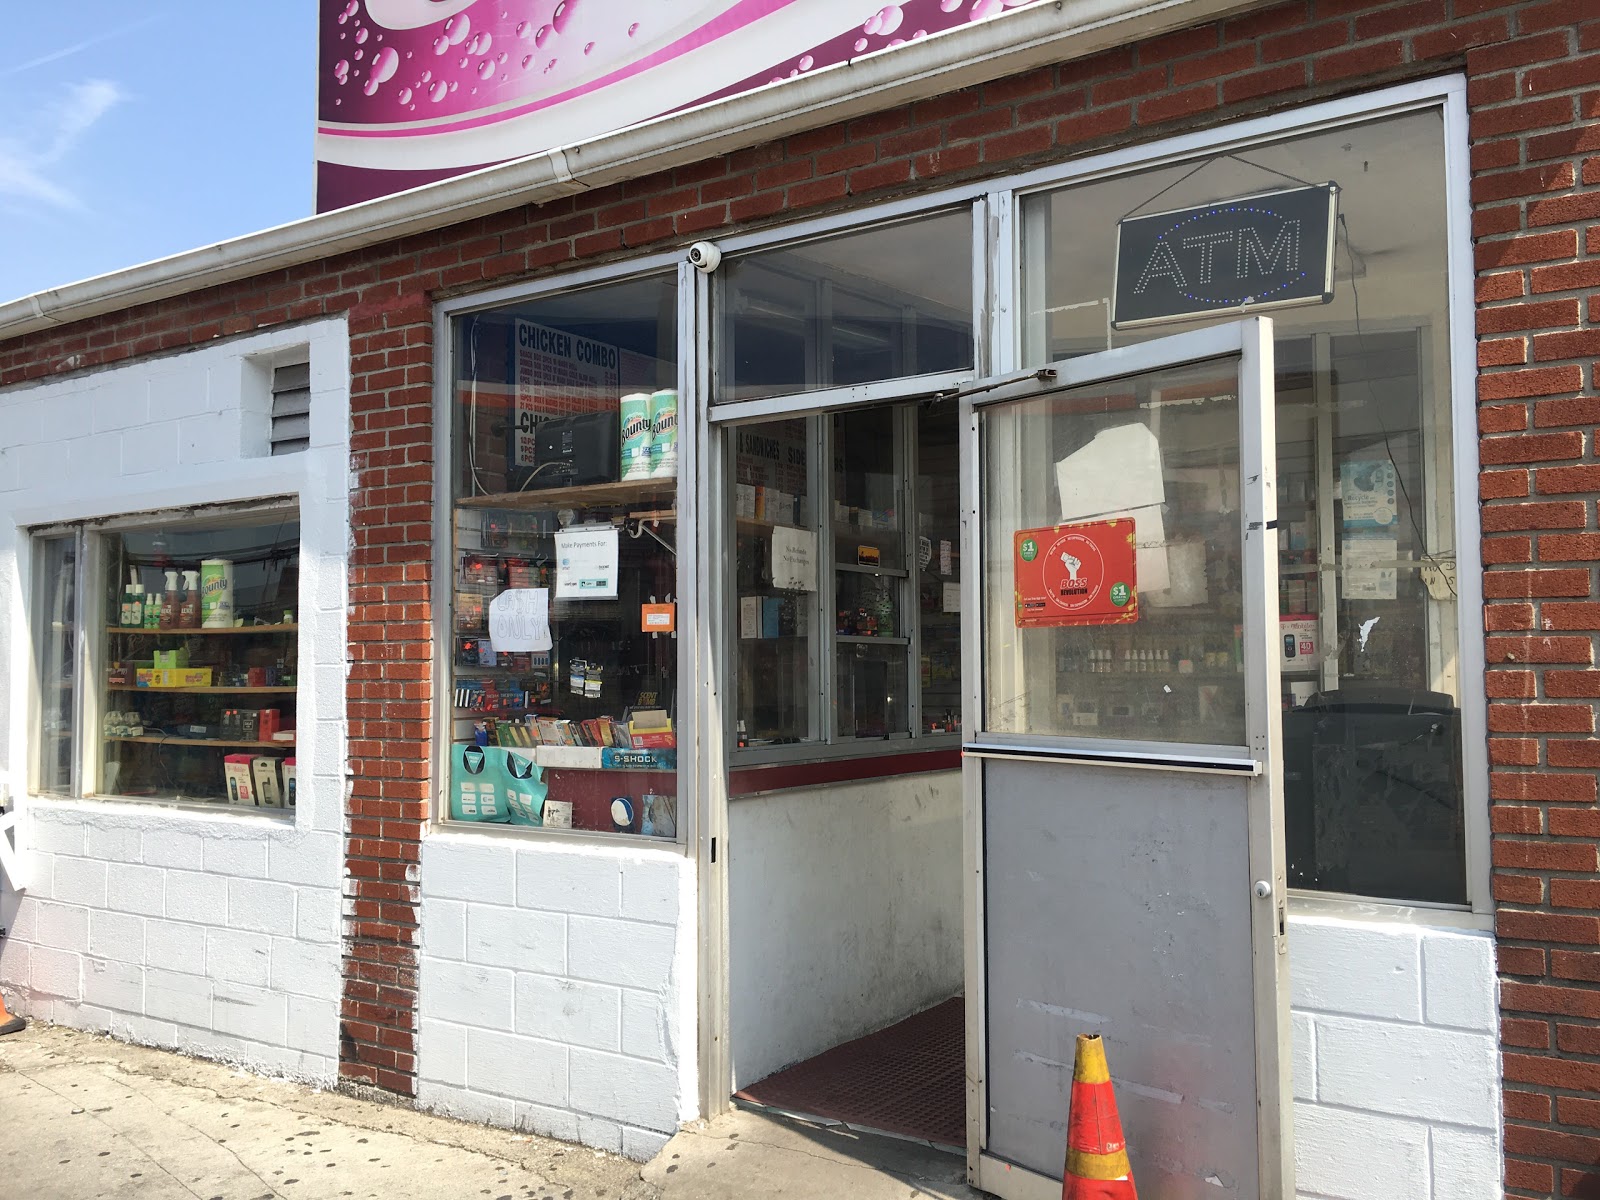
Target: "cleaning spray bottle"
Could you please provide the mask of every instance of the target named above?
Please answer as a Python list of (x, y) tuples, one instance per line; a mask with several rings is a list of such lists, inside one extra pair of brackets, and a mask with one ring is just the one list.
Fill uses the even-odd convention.
[(182, 599), (179, 589), (179, 572), (175, 569), (167, 569), (165, 573), (166, 586), (162, 597), (159, 615), (159, 628), (164, 629), (171, 629), (177, 626)]
[(142, 627), (147, 630), (160, 629), (161, 598), (160, 593), (150, 594), (141, 586), (140, 591), (143, 618)]
[(120, 607), (119, 624), (123, 628), (133, 627), (142, 623), (142, 611), (137, 618), (134, 617), (134, 599), (137, 580), (135, 569), (129, 568), (129, 579), (123, 590)]
[(198, 578), (199, 574), (198, 570), (183, 570), (184, 590), (178, 618), (178, 627), (187, 630), (200, 628), (200, 602)]

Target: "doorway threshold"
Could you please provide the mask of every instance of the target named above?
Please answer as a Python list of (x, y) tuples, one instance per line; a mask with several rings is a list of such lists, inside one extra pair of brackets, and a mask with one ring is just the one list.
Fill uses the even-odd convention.
[(963, 997), (957, 996), (878, 1031), (840, 1045), (780, 1071), (735, 1093), (739, 1105), (826, 1125), (840, 1125), (857, 1132), (876, 1134), (910, 1141), (955, 1154), (965, 1155), (965, 1014)]

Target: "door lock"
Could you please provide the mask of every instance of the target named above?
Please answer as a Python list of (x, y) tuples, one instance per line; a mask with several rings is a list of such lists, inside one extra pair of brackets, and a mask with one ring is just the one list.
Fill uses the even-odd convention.
[(1254, 895), (1259, 899), (1268, 899), (1273, 894), (1273, 889), (1272, 884), (1265, 879), (1256, 881), (1253, 888)]

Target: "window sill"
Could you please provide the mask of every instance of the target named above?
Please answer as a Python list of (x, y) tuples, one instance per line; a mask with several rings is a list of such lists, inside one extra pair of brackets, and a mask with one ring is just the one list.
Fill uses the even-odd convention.
[(1474, 913), (1465, 906), (1432, 905), (1321, 893), (1302, 892), (1290, 889), (1288, 913), (1290, 919), (1323, 917), (1377, 924), (1400, 924), (1485, 932), (1494, 931), (1494, 913)]
[(642, 852), (671, 860), (687, 857), (688, 847), (684, 839), (577, 829), (567, 829), (512, 825), (507, 823), (462, 821), (441, 817), (435, 820), (432, 837), (450, 841), (459, 837), (465, 842), (479, 838), (510, 843), (541, 843), (549, 847), (560, 846), (591, 849), (602, 848), (632, 854)]
[(297, 808), (248, 807), (210, 802), (191, 802), (168, 799), (110, 796), (68, 797), (30, 793), (26, 798), (30, 805), (36, 804), (60, 810), (73, 810), (88, 814), (150, 815), (157, 812), (170, 816), (191, 816), (195, 818), (212, 820), (227, 818), (245, 823), (267, 822), (282, 827), (294, 826)]
[[(940, 771), (957, 771), (962, 766), (959, 735), (948, 737), (875, 741), (868, 744), (882, 749), (864, 752), (861, 746), (795, 747), (794, 758), (776, 762), (742, 763), (736, 755), (730, 766), (728, 791), (730, 800), (771, 792)], [(823, 748), (836, 753), (819, 754)]]

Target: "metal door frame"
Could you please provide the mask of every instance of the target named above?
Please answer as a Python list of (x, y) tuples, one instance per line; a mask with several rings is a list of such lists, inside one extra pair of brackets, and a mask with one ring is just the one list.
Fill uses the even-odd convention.
[[(1262, 1196), (1293, 1195), (1291, 1036), (1287, 974), (1287, 897), (1282, 807), (1282, 773), (1278, 629), (1273, 327), (1270, 317), (1251, 318), (1057, 362), (1050, 367), (977, 384), (962, 397), (960, 458), (963, 573), (963, 785), (967, 1123), (968, 1182), (1007, 1200), (1057, 1200), (1060, 1182), (987, 1154), (988, 1111), (983, 762), (988, 757), (1025, 758), (1094, 770), (1096, 759), (1154, 770), (1218, 772), (1247, 777), (1250, 876), (1271, 884), (1266, 896), (1253, 898), (1251, 909), (1260, 1183)], [(1247, 746), (1236, 749), (983, 733), (983, 630), (980, 411), (991, 406), (1151, 371), (1238, 356), (1240, 458)]]

